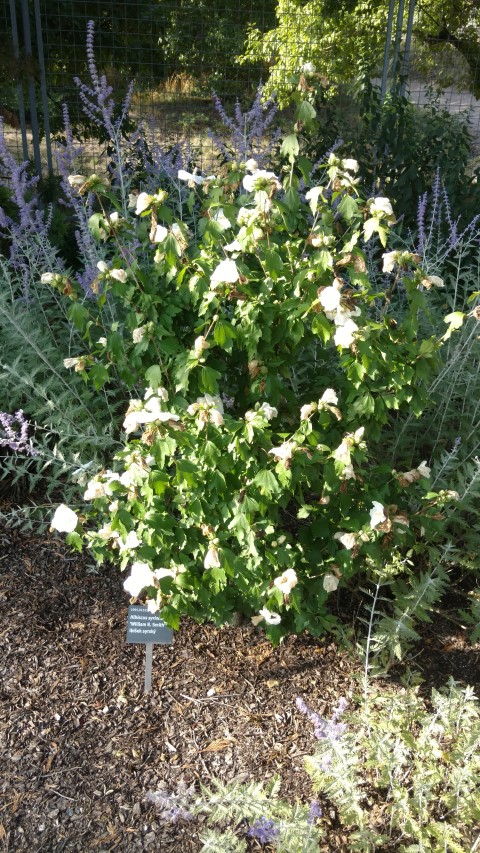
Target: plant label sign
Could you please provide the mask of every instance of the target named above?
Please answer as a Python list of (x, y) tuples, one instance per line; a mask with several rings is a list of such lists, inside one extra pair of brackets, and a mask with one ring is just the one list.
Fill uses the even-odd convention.
[(127, 643), (143, 643), (150, 644), (155, 643), (168, 645), (172, 643), (173, 637), (173, 630), (167, 627), (163, 620), (156, 614), (149, 612), (147, 607), (143, 605), (130, 605), (128, 609), (127, 634)]
[(130, 605), (128, 609), (127, 630), (126, 643), (142, 643), (146, 645), (145, 669), (145, 693), (149, 692), (151, 688), (153, 650), (154, 643), (165, 645), (171, 644), (173, 640), (173, 630), (169, 628), (159, 616), (149, 612), (147, 607), (143, 605)]

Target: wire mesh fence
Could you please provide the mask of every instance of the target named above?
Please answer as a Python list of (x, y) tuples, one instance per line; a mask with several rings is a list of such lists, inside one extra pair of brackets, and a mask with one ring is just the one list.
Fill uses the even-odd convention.
[[(187, 140), (201, 159), (206, 157), (209, 144), (207, 129), (216, 123), (211, 90), (215, 90), (227, 107), (238, 97), (244, 103), (251, 102), (260, 81), (274, 80), (275, 92), (286, 86), (291, 75), (313, 57), (320, 73), (325, 63), (327, 80), (339, 85), (351, 81), (358, 68), (349, 59), (357, 43), (370, 72), (385, 96), (393, 74), (401, 74), (403, 91), (419, 108), (433, 101), (453, 114), (468, 115), (475, 144), (474, 155), (480, 153), (480, 74), (480, 51), (474, 37), (479, 25), (473, 0), (457, 3), (438, 0), (392, 0), (388, 3), (321, 0), (186, 0), (4, 0), (0, 4), (0, 26), (6, 35), (0, 62), (0, 110), (9, 147), (19, 159), (32, 159), (38, 171), (56, 168), (52, 149), (63, 130), (63, 103), (67, 103), (74, 132), (87, 144), (92, 164), (104, 155), (101, 138), (83, 114), (80, 92), (74, 78), (87, 79), (89, 72), (86, 39), (89, 20), (94, 24), (95, 65), (107, 79), (120, 103), (131, 79), (135, 85), (131, 114), (132, 120), (147, 120), (158, 138), (168, 145), (181, 138)], [(335, 26), (343, 32), (340, 43), (332, 35)], [(237, 61), (245, 53), (249, 61)]]
[(54, 142), (63, 129), (62, 104), (68, 104), (70, 119), (79, 137), (86, 139), (91, 133), (90, 150), (93, 157), (101, 155), (101, 146), (85, 116), (75, 78), (89, 79), (86, 39), (88, 21), (94, 22), (95, 61), (100, 74), (104, 74), (120, 102), (132, 79), (135, 85), (131, 119), (148, 119), (164, 142), (172, 142), (181, 136), (200, 149), (206, 145), (205, 129), (213, 121), (212, 89), (224, 100), (251, 99), (260, 81), (261, 67), (237, 65), (235, 59), (242, 51), (246, 28), (249, 24), (265, 28), (274, 24), (274, 1), (270, 0), (258, 4), (252, 0), (166, 0), (160, 3), (153, 0), (92, 0), (88, 2), (56, 0), (12, 0), (3, 3), (0, 13), (7, 44), (8, 56), (3, 63), (0, 110), (12, 150), (25, 159), (40, 159), (46, 165), (48, 137)]

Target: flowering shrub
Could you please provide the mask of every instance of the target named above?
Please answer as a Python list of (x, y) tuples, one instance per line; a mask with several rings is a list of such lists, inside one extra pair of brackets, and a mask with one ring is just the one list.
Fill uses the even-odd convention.
[[(377, 235), (384, 247), (395, 216), (388, 198), (361, 198), (356, 161), (329, 156), (322, 179), (309, 186), (310, 163), (297, 155), (294, 136), (282, 145), (290, 163), (283, 179), (252, 161), (220, 178), (179, 171), (178, 183), (189, 188), (190, 229), (175, 217), (176, 208), (166, 191), (131, 193), (129, 211), (124, 210), (106, 179), (74, 175), (69, 183), (90, 210), (94, 199), (99, 210), (90, 217), (91, 232), (104, 254), (90, 288), (95, 299), (85, 300), (80, 285), (61, 275), (44, 274), (44, 281), (71, 299), (70, 319), (85, 339), (85, 351), (64, 361), (97, 389), (135, 389), (123, 422), (125, 444), (108, 469), (100, 471), (88, 485), (74, 530), (71, 516), (53, 523), (77, 547), (87, 544), (98, 561), (113, 559), (131, 572), (125, 588), (133, 597), (145, 593), (152, 612), (161, 607), (164, 621), (176, 628), (181, 613), (224, 624), (238, 611), (265, 627), (274, 642), (290, 631), (320, 634), (333, 623), (327, 608), (329, 595), (365, 570), (367, 563), (382, 564), (397, 547), (410, 546), (440, 520), (439, 507), (449, 495), (425, 493), (430, 469), (420, 460), (412, 473), (392, 470), (382, 457), (382, 433), (397, 410), (420, 415), (427, 402), (426, 383), (434, 370), (441, 340), (433, 336), (420, 340), (419, 319), (427, 298), (417, 256), (409, 252), (385, 253), (386, 288), (379, 294), (370, 283), (362, 244)], [(388, 314), (392, 292), (401, 288), (406, 306), (402, 318)], [(452, 315), (445, 340), (463, 320)]]

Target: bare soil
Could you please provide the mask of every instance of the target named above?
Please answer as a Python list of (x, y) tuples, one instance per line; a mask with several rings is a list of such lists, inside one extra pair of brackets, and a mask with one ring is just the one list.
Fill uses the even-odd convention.
[[(137, 851), (198, 852), (198, 824), (164, 824), (145, 796), (156, 791), (176, 792), (179, 783), (207, 783), (211, 777), (265, 780), (281, 773), (283, 797), (312, 800), (309, 782), (302, 760), (316, 745), (310, 725), (297, 711), (294, 700), (301, 694), (318, 712), (328, 714), (341, 696), (352, 697), (361, 664), (327, 638), (291, 637), (278, 648), (272, 648), (260, 630), (246, 627), (220, 629), (183, 620), (172, 646), (155, 646), (152, 691), (144, 695), (144, 646), (125, 643), (127, 604), (120, 573), (111, 566), (94, 573), (86, 557), (72, 554), (59, 539), (0, 530), (0, 849), (14, 853)], [(468, 647), (459, 624), (438, 619), (433, 632), (425, 636), (412, 665), (422, 673), (427, 691), (446, 682), (449, 675), (479, 688), (479, 651)], [(348, 841), (338, 826), (334, 810), (325, 802), (323, 823), (329, 839), (322, 851), (348, 851)]]

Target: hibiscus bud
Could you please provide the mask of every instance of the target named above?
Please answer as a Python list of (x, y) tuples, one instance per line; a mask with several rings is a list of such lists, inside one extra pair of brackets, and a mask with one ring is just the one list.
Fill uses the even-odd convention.
[(253, 379), (257, 377), (260, 372), (260, 366), (258, 361), (257, 360), (253, 360), (248, 363), (248, 371), (251, 379)]
[(221, 564), (220, 563), (219, 553), (215, 545), (211, 544), (208, 549), (207, 553), (204, 559), (204, 568), (206, 569), (219, 568)]
[(207, 341), (204, 336), (198, 336), (194, 342), (194, 354), (197, 359), (201, 358), (204, 351), (209, 347), (209, 343)]

